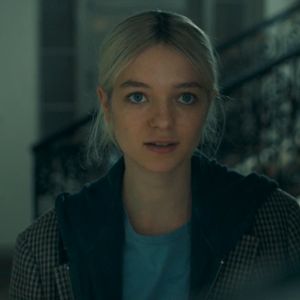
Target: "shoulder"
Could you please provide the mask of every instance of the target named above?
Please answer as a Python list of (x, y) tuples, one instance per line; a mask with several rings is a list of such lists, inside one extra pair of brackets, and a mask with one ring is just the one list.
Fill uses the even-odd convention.
[(19, 236), (25, 238), (26, 238), (34, 242), (34, 237), (38, 236), (42, 237), (43, 235), (45, 234), (42, 234), (47, 232), (48, 239), (52, 237), (48, 234), (53, 235), (52, 233), (56, 231), (57, 229), (57, 220), (56, 213), (54, 209), (52, 209), (47, 212), (38, 218), (28, 227), (22, 232), (21, 232)]
[(293, 267), (300, 265), (300, 207), (295, 198), (280, 189), (276, 189), (268, 198), (258, 211), (255, 219), (254, 230), (255, 235), (260, 238), (261, 245), (261, 249), (265, 249), (265, 251), (278, 255), (283, 256), (290, 262)]
[(19, 235), (16, 242), (10, 283), (10, 289), (9, 293), (11, 299), (46, 299), (45, 295), (50, 298), (54, 293), (53, 285), (54, 281), (52, 272), (59, 263), (58, 229), (55, 211), (53, 209), (39, 218)]
[(33, 253), (36, 260), (43, 259), (44, 257), (53, 258), (58, 258), (58, 241), (59, 237), (58, 228), (58, 224), (55, 210), (52, 209), (37, 219), (37, 220), (21, 233), (19, 235), (17, 239), (16, 247), (16, 251), (22, 252), (22, 250), (27, 251), (30, 249), (30, 252)]
[(275, 189), (268, 197), (267, 199), (258, 211), (256, 222), (259, 223), (266, 222), (267, 219), (270, 222), (274, 222), (282, 226), (300, 226), (300, 207), (295, 198), (289, 194), (280, 189)]

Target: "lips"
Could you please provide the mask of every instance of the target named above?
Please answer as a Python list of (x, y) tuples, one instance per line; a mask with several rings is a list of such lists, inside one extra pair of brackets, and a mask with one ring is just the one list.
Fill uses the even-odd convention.
[(164, 147), (173, 145), (177, 145), (178, 143), (179, 142), (171, 141), (154, 141), (152, 142), (146, 142), (145, 145), (151, 145), (160, 147)]
[(168, 141), (154, 141), (152, 142), (148, 142), (144, 143), (147, 149), (153, 152), (159, 153), (163, 154), (172, 152), (177, 148), (178, 142)]

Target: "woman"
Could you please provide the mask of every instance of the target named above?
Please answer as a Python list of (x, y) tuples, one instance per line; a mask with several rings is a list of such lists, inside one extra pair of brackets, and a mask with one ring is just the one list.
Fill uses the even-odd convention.
[(91, 139), (90, 152), (99, 162), (103, 153), (110, 153), (113, 144), (122, 156), (106, 176), (84, 187), (79, 193), (74, 195), (65, 194), (58, 196), (55, 209), (40, 218), (18, 237), (11, 283), (11, 299), (216, 299), (231, 298), (252, 283), (273, 277), (296, 265), (300, 260), (300, 214), (298, 206), (293, 198), (279, 189), (272, 180), (253, 174), (245, 177), (210, 160), (196, 150), (198, 145), (203, 145), (212, 135), (215, 122), (218, 91), (216, 62), (208, 36), (185, 16), (159, 11), (148, 11), (128, 18), (113, 29), (102, 45), (98, 94), (102, 109), (97, 118)]

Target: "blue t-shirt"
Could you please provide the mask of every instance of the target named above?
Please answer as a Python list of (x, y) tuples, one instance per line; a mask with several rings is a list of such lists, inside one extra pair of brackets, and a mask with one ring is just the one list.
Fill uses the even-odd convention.
[(134, 299), (139, 300), (183, 300), (188, 299), (189, 295), (190, 261), (190, 222), (173, 231), (166, 234), (154, 236), (141, 235), (135, 232), (127, 217), (125, 223), (125, 243), (123, 275), (123, 300), (130, 300)]

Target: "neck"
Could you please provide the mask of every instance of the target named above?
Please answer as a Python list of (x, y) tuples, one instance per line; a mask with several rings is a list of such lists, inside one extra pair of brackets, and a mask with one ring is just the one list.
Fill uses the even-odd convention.
[(123, 201), (130, 221), (136, 231), (143, 234), (160, 234), (168, 232), (179, 227), (189, 220), (191, 208), (191, 163), (187, 162), (171, 172), (160, 173), (150, 172), (136, 168), (126, 166), (124, 175), (123, 194)]

